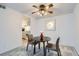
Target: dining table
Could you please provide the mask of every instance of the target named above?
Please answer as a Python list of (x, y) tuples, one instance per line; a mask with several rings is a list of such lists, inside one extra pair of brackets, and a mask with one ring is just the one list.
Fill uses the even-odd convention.
[[(41, 42), (43, 45), (43, 53), (45, 57), (46, 55), (46, 44), (48, 44), (48, 43), (51, 39), (51, 38), (47, 36), (43, 37), (43, 40), (40, 40), (40, 36), (36, 36), (35, 38), (34, 36), (34, 41), (37, 42), (38, 42), (39, 46), (38, 44), (40, 50)], [(34, 55), (36, 52), (36, 46), (34, 44)]]

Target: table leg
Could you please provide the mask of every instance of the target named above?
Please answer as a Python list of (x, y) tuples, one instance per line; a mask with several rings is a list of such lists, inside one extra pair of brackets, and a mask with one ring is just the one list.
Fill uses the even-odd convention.
[[(47, 40), (47, 44), (48, 46), (48, 42)], [(49, 48), (48, 51), (49, 53)]]
[(37, 53), (36, 52), (36, 45), (34, 43), (34, 49), (33, 54)]
[(28, 51), (28, 45), (30, 44), (27, 44), (26, 51)]
[(38, 46), (40, 50), (40, 41), (38, 45)]
[(43, 42), (43, 46), (44, 56), (46, 56), (46, 51), (45, 42)]
[(48, 45), (48, 40), (47, 43)]

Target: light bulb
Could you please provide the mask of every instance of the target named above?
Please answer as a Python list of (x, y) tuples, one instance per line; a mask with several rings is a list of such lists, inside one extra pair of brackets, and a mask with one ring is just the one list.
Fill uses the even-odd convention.
[(46, 12), (42, 10), (41, 13), (44, 14)]

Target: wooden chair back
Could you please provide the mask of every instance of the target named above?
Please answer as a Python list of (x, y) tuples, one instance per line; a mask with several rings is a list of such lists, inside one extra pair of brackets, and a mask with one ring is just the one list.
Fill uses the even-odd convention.
[(56, 48), (58, 51), (59, 47), (59, 43), (60, 37), (58, 37), (56, 43)]
[(26, 34), (28, 38), (28, 42), (34, 41), (33, 40), (33, 35), (32, 34), (28, 35), (30, 34)]

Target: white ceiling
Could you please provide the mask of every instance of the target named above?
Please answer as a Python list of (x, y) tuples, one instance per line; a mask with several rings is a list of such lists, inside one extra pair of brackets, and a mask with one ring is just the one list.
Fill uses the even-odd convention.
[[(40, 4), (36, 3), (5, 3), (7, 4), (3, 3), (2, 5), (6, 5), (5, 6), (16, 10), (24, 14), (32, 16), (36, 18), (42, 18), (42, 16), (36, 15), (37, 14), (32, 14), (32, 10), (33, 11), (36, 9), (31, 6), (33, 5), (37, 5), (37, 6), (41, 4), (39, 3)], [(52, 15), (47, 15), (50, 16), (54, 16), (61, 15), (69, 13), (72, 13), (76, 5), (75, 3), (53, 3), (54, 5), (52, 9), (53, 13)], [(48, 16), (43, 16), (43, 17), (47, 17)]]

